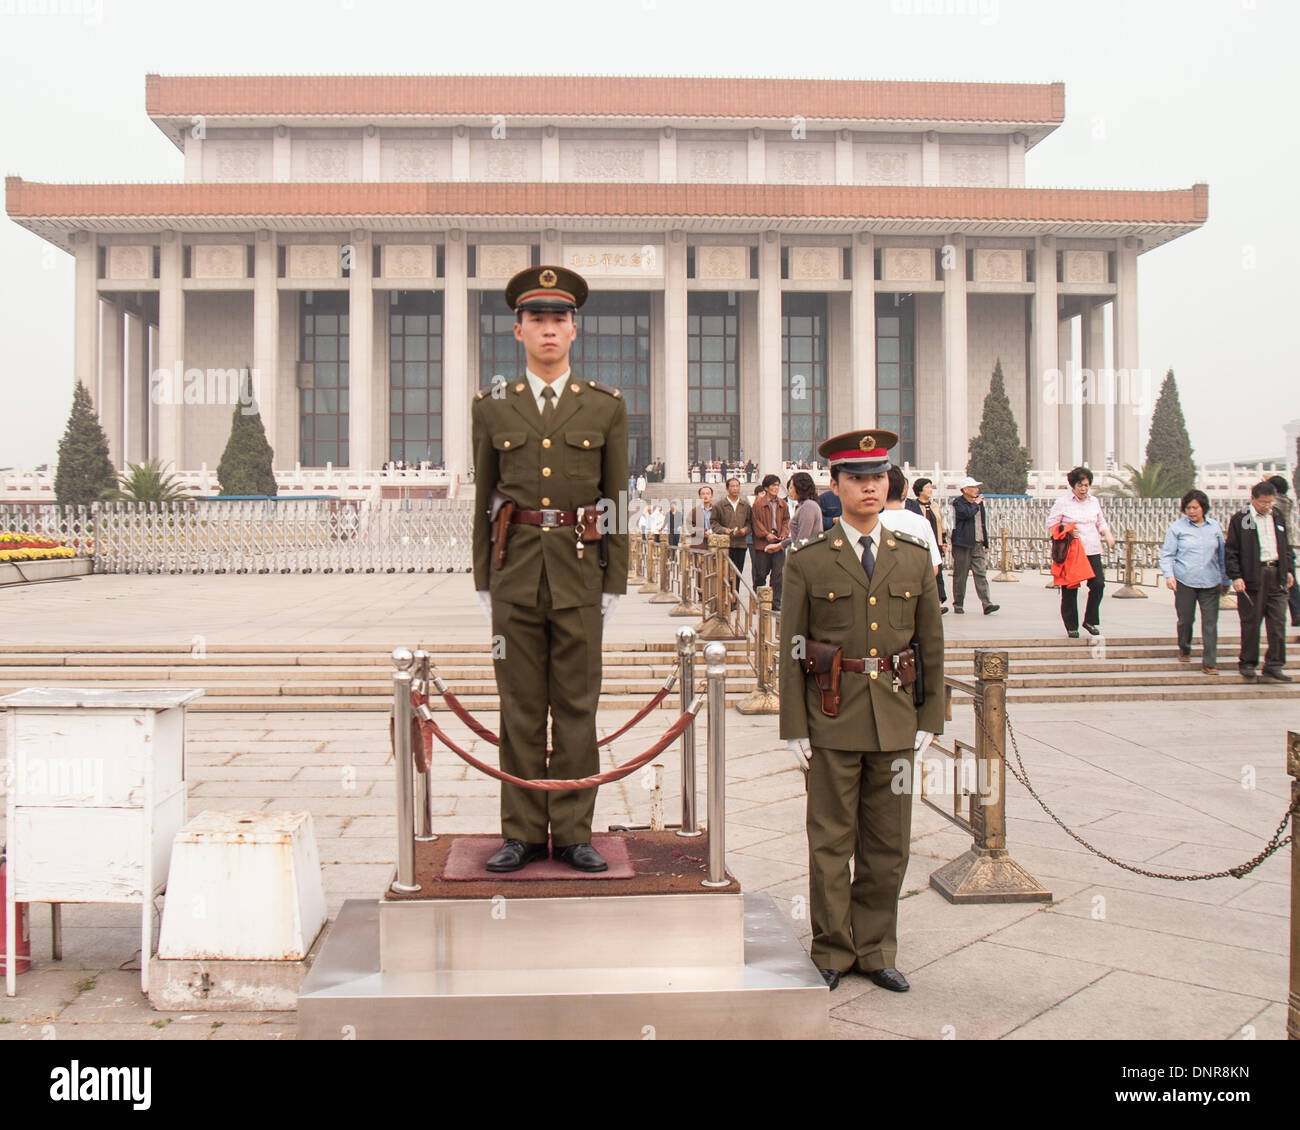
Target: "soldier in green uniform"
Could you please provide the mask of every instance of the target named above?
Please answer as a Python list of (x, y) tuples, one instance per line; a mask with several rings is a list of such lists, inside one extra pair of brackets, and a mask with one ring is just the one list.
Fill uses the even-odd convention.
[[(888, 452), (899, 437), (883, 430), (848, 432), (825, 441), (818, 451), (830, 464), (833, 489), (844, 507), (841, 519), (826, 532), (793, 546), (787, 566), (781, 627), (780, 732), (806, 767), (812, 957), (832, 991), (842, 975), (855, 968), (886, 989), (903, 992), (909, 984), (896, 968), (898, 900), (909, 856), (914, 756), (923, 753), (944, 722), (943, 632), (934, 572), (926, 541), (884, 528), (877, 517), (887, 498)], [(815, 649), (816, 642), (840, 648), (839, 702), (821, 691), (833, 678), (807, 673), (829, 649)], [(908, 648), (914, 643), (920, 654), (925, 703), (914, 705)]]
[[(568, 354), (577, 334), (575, 314), (589, 291), (583, 277), (562, 267), (538, 266), (515, 274), (505, 289), (506, 302), (516, 313), (515, 338), (524, 344), (528, 372), (512, 382), (498, 378), (476, 394), (472, 415), (475, 485), (473, 556), (475, 588), (493, 629), (495, 673), (500, 700), (500, 767), (525, 779), (585, 777), (599, 771), (595, 717), (601, 682), (603, 621), (627, 586), (628, 541), (618, 500), (627, 483), (628, 429), (626, 405), (618, 389), (571, 373)], [(596, 790), (540, 791), (501, 784), (502, 848), (487, 862), (488, 871), (511, 872), (548, 855), (548, 827), (553, 857), (581, 871), (605, 871), (608, 864), (590, 844)], [(551, 758), (547, 759), (548, 711), (551, 725)]]

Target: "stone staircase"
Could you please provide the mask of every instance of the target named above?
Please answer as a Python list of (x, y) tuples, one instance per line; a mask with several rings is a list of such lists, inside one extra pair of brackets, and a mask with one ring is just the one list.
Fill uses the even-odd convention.
[[(386, 647), (354, 644), (271, 645), (211, 645), (196, 658), (185, 645), (89, 645), (70, 650), (58, 645), (0, 644), (0, 694), (33, 686), (202, 687), (207, 694), (189, 709), (208, 712), (388, 711), (391, 700), (391, 670)], [(1100, 641), (1050, 638), (949, 642), (945, 653), (947, 674), (973, 680), (973, 649), (981, 645), (1009, 652), (1008, 698), (1013, 702), (1210, 701), (1228, 699), (1281, 698), (1300, 695), (1300, 663), (1288, 665), (1296, 684), (1244, 683), (1235, 672), (1236, 638), (1220, 638), (1221, 675), (1202, 675), (1197, 654), (1191, 665), (1178, 664), (1176, 644), (1171, 638), (1115, 637)], [(601, 702), (609, 708), (637, 709), (656, 692), (677, 663), (673, 643), (606, 643)], [(435, 668), (468, 707), (481, 714), (499, 708), (488, 644), (428, 645)], [(754, 689), (755, 679), (746, 662), (743, 642), (728, 642), (728, 701), (735, 705)], [(1288, 632), (1289, 650), (1300, 659), (1300, 632)], [(971, 701), (968, 695), (956, 694), (953, 705), (960, 709)], [(663, 707), (677, 709), (679, 697), (675, 690)], [(697, 678), (703, 678), (703, 655), (697, 653)]]

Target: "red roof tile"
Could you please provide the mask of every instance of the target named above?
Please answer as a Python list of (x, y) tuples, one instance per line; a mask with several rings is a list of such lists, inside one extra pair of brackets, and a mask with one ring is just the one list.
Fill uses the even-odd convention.
[(1032, 188), (978, 188), (927, 186), (839, 186), (517, 183), (399, 183), (45, 184), (9, 177), (6, 181), (6, 209), (13, 219), (114, 217), (439, 216), (744, 217), (778, 220), (784, 217), (879, 218), (995, 221), (1202, 224), (1208, 216), (1208, 185), (1163, 191)]
[(166, 76), (146, 75), (146, 108), (151, 117), (206, 115), (300, 116), (489, 115), (790, 119), (799, 114), (807, 119), (1057, 123), (1064, 119), (1064, 84), (963, 83), (695, 77), (501, 76)]

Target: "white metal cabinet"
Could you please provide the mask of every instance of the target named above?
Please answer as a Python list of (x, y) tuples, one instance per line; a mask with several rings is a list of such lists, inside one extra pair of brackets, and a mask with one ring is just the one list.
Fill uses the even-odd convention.
[(64, 688), (31, 688), (0, 699), (7, 712), (8, 786), (8, 826), (6, 933), (6, 993), (15, 995), (15, 902), (49, 902), (56, 905), (63, 902), (142, 903), (141, 986), (147, 992), (154, 898), (165, 887), (173, 837), (186, 821), (186, 791), (184, 766), (185, 706), (203, 695), (202, 689), (112, 690)]

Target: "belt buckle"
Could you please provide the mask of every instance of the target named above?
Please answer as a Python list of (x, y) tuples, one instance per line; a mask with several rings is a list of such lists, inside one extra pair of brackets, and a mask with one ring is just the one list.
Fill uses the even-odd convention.
[(543, 509), (540, 511), (542, 518), (542, 525), (551, 527), (560, 525), (559, 519), (561, 511), (558, 509)]

